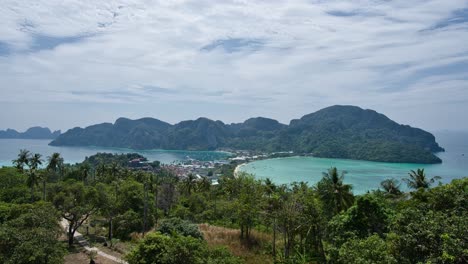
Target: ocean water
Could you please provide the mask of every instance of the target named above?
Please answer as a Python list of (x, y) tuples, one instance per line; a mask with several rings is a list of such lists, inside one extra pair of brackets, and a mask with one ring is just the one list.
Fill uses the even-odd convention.
[(64, 147), (48, 146), (49, 140), (14, 139), (0, 139), (0, 166), (12, 166), (12, 160), (16, 158), (21, 148), (22, 149), (26, 149), (34, 153), (40, 153), (45, 158), (55, 152), (60, 153), (64, 159), (66, 163), (72, 163), (82, 162), (85, 158), (85, 157), (93, 155), (99, 152), (116, 153), (123, 153), (136, 152), (146, 157), (151, 161), (158, 160), (163, 163), (168, 164), (173, 162), (186, 160), (190, 158), (205, 161), (226, 159), (231, 154), (226, 152), (206, 151), (189, 151), (167, 150), (136, 150), (121, 148), (84, 147)]
[(347, 172), (345, 176), (344, 182), (353, 185), (353, 192), (356, 194), (361, 194), (379, 187), (381, 181), (388, 178), (394, 178), (399, 180), (401, 184), (401, 189), (408, 190), (402, 179), (407, 177), (410, 170), (415, 170), (418, 168), (424, 168), (426, 173), (429, 177), (438, 176), (442, 176), (441, 183), (447, 183), (454, 179), (459, 178), (468, 177), (468, 133), (464, 132), (440, 132), (435, 134), (438, 142), (447, 151), (436, 154), (442, 159), (443, 163), (439, 164), (418, 164), (374, 162), (342, 159), (331, 159), (308, 157), (296, 157), (272, 159), (257, 161), (243, 165), (238, 170), (250, 173), (261, 179), (269, 178), (274, 182), (278, 184), (284, 184), (303, 181), (312, 185), (318, 182), (322, 177), (322, 173), (331, 167), (336, 167)]

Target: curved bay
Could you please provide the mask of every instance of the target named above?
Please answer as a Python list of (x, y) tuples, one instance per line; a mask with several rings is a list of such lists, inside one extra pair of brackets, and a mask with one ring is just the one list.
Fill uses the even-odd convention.
[(460, 133), (444, 132), (437, 135), (438, 140), (447, 151), (437, 154), (444, 162), (440, 164), (417, 164), (373, 162), (357, 160), (334, 159), (330, 159), (310, 157), (296, 157), (262, 160), (242, 165), (238, 170), (250, 173), (260, 178), (269, 178), (274, 182), (278, 184), (285, 184), (297, 181), (302, 181), (307, 182), (312, 185), (319, 181), (322, 177), (322, 173), (331, 167), (337, 167), (338, 169), (347, 171), (345, 178), (345, 183), (352, 184), (354, 194), (361, 194), (367, 191), (378, 188), (382, 180), (389, 178), (395, 178), (401, 181), (401, 189), (406, 190), (406, 185), (400, 180), (407, 177), (410, 170), (414, 170), (418, 168), (424, 168), (428, 177), (438, 176), (442, 177), (441, 183), (447, 183), (456, 178), (462, 178), (468, 176), (468, 133)]

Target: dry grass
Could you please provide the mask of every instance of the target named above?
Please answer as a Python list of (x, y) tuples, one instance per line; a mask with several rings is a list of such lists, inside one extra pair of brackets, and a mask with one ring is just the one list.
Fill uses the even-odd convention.
[(268, 244), (272, 240), (271, 235), (259, 232), (253, 230), (251, 233), (251, 238), (248, 240), (240, 240), (240, 230), (214, 226), (207, 224), (200, 224), (199, 227), (203, 234), (209, 246), (213, 247), (220, 246), (226, 246), (231, 253), (244, 259), (246, 263), (253, 263), (257, 264), (262, 263), (273, 263), (273, 259), (266, 248)]

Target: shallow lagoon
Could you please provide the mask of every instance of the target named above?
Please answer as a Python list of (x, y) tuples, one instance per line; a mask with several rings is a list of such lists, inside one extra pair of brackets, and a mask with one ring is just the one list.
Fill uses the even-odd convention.
[[(436, 154), (443, 160), (443, 164), (420, 164), (390, 163), (337, 159), (331, 159), (308, 157), (295, 157), (274, 159), (257, 161), (241, 166), (238, 170), (254, 174), (257, 177), (263, 179), (269, 177), (274, 183), (280, 184), (303, 181), (313, 185), (320, 180), (324, 171), (331, 167), (336, 167), (340, 170), (346, 171), (345, 182), (353, 185), (353, 190), (355, 194), (365, 193), (366, 191), (378, 188), (381, 181), (388, 178), (395, 178), (400, 180), (407, 177), (410, 170), (414, 170), (418, 168), (424, 168), (428, 176), (432, 177), (437, 175), (442, 177), (441, 183), (449, 183), (452, 179), (466, 177), (468, 176), (468, 133), (461, 133), (443, 132), (436, 135), (438, 141), (447, 151)], [(407, 187), (403, 182), (401, 186), (404, 191)]]

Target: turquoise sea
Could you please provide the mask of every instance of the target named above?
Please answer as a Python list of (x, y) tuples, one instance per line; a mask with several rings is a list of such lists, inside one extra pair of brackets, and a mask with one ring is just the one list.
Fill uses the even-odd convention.
[[(274, 159), (258, 161), (243, 165), (239, 170), (254, 174), (257, 178), (271, 178), (276, 184), (290, 183), (296, 181), (303, 181), (313, 184), (320, 180), (324, 171), (333, 166), (346, 171), (345, 182), (353, 185), (354, 193), (359, 194), (379, 187), (379, 183), (383, 180), (389, 178), (403, 179), (411, 169), (424, 168), (429, 176), (442, 176), (441, 182), (446, 183), (456, 178), (468, 177), (468, 132), (441, 132), (435, 134), (438, 142), (447, 151), (436, 154), (443, 160), (443, 164), (434, 164), (430, 165), (424, 164), (387, 163), (337, 159), (330, 159), (307, 157), (297, 157)], [(199, 160), (216, 160), (228, 158), (229, 154), (225, 152), (203, 151), (148, 150), (137, 150), (118, 148), (86, 147), (60, 147), (48, 146), (49, 140), (4, 139), (0, 139), (0, 166), (11, 166), (11, 161), (15, 159), (20, 149), (27, 149), (34, 153), (41, 153), (44, 158), (55, 152), (61, 153), (67, 163), (74, 163), (83, 161), (85, 157), (101, 152), (118, 153), (138, 152), (151, 160), (158, 160), (166, 164), (191, 158)], [(402, 182), (401, 186), (404, 190), (406, 186)]]
[(304, 181), (310, 184), (314, 184), (322, 178), (322, 172), (335, 165), (339, 170), (343, 170), (347, 172), (345, 176), (345, 182), (353, 185), (353, 192), (356, 194), (361, 194), (373, 189), (377, 189), (381, 181), (388, 178), (395, 178), (401, 181), (401, 189), (406, 190), (406, 186), (400, 179), (407, 177), (409, 171), (419, 168), (424, 168), (427, 175), (431, 177), (436, 175), (442, 177), (441, 183), (447, 183), (456, 178), (468, 177), (468, 132), (441, 132), (435, 134), (437, 141), (447, 151), (436, 154), (443, 160), (443, 164), (420, 164), (390, 163), (337, 159), (331, 159), (308, 157), (295, 157), (264, 160), (252, 162), (241, 166), (238, 170), (254, 174), (257, 177), (263, 179), (269, 177), (274, 183), (281, 184)]
[(0, 139), (0, 166), (11, 166), (12, 160), (16, 158), (21, 148), (22, 149), (26, 149), (34, 153), (40, 153), (45, 158), (55, 152), (60, 153), (64, 159), (66, 163), (72, 163), (82, 162), (85, 158), (85, 157), (93, 155), (99, 152), (116, 153), (124, 153), (135, 152), (145, 156), (151, 161), (158, 160), (163, 163), (168, 164), (173, 162), (186, 160), (190, 158), (204, 161), (226, 159), (230, 154), (226, 152), (204, 151), (188, 151), (166, 150), (136, 150), (121, 148), (84, 147), (64, 147), (48, 146), (49, 140), (14, 139)]

